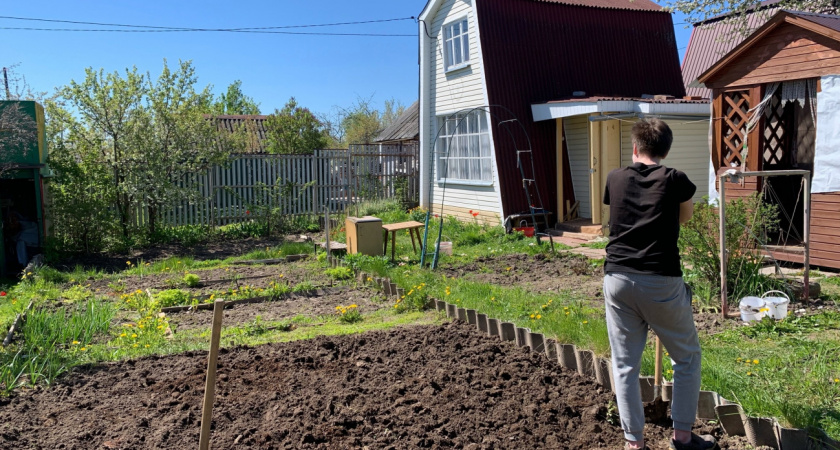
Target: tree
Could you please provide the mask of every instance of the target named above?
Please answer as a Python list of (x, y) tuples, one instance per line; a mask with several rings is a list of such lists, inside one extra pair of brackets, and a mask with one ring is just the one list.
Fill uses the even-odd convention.
[(12, 101), (0, 103), (0, 178), (7, 171), (14, 169), (15, 164), (10, 161), (11, 157), (15, 155), (24, 156), (38, 139), (37, 122), (23, 111), (19, 103)]
[(236, 80), (228, 86), (226, 93), (222, 93), (217, 100), (213, 103), (212, 112), (218, 115), (255, 115), (260, 114), (259, 104), (251, 97), (245, 95), (241, 88), (242, 84), (242, 80)]
[(270, 115), (266, 122), (267, 152), (277, 154), (311, 154), (314, 150), (325, 148), (328, 141), (322, 122), (308, 109), (300, 106), (293, 96), (281, 110), (275, 110), (274, 114)]
[(164, 68), (157, 80), (139, 73), (136, 68), (126, 70), (124, 75), (87, 69), (83, 82), (73, 82), (59, 91), (62, 99), (76, 114), (62, 113), (59, 107), (55, 107), (54, 117), (65, 131), (53, 151), (67, 174), (64, 181), (70, 185), (74, 182), (81, 185), (81, 181), (68, 178), (75, 174), (95, 173), (85, 164), (104, 167), (108, 176), (97, 173), (95, 178), (105, 184), (95, 187), (105, 193), (101, 197), (111, 204), (116, 212), (123, 238), (129, 238), (131, 225), (138, 211), (146, 211), (149, 234), (154, 234), (163, 207), (177, 200), (198, 197), (198, 192), (187, 183), (194, 174), (222, 161), (245, 144), (240, 133), (222, 133), (204, 114), (213, 97), (209, 87), (197, 91), (197, 78), (191, 62), (180, 62), (177, 70), (172, 71), (164, 60)]
[[(746, 28), (745, 13), (761, 4), (759, 0), (666, 0), (666, 7), (671, 10), (685, 13), (687, 22), (692, 23), (701, 22), (718, 15), (734, 13), (732, 19), (742, 25), (740, 31), (745, 32), (751, 32)], [(776, 6), (787, 9), (835, 14), (840, 4), (840, 0), (784, 0)]]
[(365, 144), (370, 143), (406, 109), (403, 105), (394, 99), (386, 100), (384, 104), (384, 110), (380, 112), (371, 106), (373, 96), (369, 98), (358, 98), (354, 104), (347, 108), (336, 108), (337, 112), (323, 120), (328, 125), (325, 127), (332, 141), (334, 146), (345, 147), (349, 144)]

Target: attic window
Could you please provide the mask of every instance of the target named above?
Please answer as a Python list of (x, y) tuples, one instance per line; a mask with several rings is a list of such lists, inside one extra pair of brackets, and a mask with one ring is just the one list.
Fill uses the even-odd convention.
[(444, 42), (445, 52), (446, 70), (452, 70), (466, 66), (469, 62), (469, 30), (467, 18), (463, 18), (452, 23), (444, 25)]

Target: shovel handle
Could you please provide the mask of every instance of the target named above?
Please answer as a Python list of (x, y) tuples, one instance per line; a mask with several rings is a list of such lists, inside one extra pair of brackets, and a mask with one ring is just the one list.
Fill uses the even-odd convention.
[(654, 386), (660, 386), (662, 378), (662, 361), (663, 353), (662, 344), (660, 338), (656, 335), (655, 342), (655, 377)]

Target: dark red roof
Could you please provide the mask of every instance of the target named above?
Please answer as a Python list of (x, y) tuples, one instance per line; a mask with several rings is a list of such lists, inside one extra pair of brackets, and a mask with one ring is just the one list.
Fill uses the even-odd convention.
[(840, 16), (807, 12), (795, 11), (785, 11), (793, 15), (823, 26), (831, 29), (835, 31), (840, 31)]
[(660, 11), (662, 8), (652, 1), (648, 0), (535, 0), (537, 1), (566, 4), (567, 5), (585, 6), (590, 7), (610, 9), (618, 9), (637, 10)]
[[(554, 212), (556, 205), (556, 125), (551, 121), (533, 122), (530, 105), (570, 96), (576, 91), (583, 91), (590, 96), (640, 97), (644, 94), (659, 94), (683, 97), (684, 92), (671, 14), (663, 11), (620, 9), (609, 10), (568, 4), (560, 1), (508, 0), (485, 0), (478, 2), (477, 13), (489, 103), (509, 109), (526, 128), (534, 154), (538, 185), (544, 206)], [(525, 143), (515, 143), (494, 119), (493, 131), (502, 202), (505, 216), (529, 209), (516, 164), (516, 146), (525, 147)], [(504, 120), (512, 117), (498, 106), (490, 111)], [(638, 0), (632, 4), (645, 6)], [(610, 4), (625, 4), (614, 0)]]

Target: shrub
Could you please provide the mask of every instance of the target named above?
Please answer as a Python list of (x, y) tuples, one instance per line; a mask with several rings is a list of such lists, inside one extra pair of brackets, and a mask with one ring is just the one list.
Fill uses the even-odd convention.
[(171, 289), (169, 290), (165, 290), (159, 293), (155, 297), (155, 306), (158, 308), (186, 305), (190, 302), (190, 295), (186, 291), (179, 289)]
[[(726, 251), (729, 256), (727, 266), (727, 291), (729, 298), (737, 299), (749, 295), (759, 295), (768, 290), (787, 290), (783, 282), (760, 273), (762, 262), (760, 250), (764, 237), (778, 228), (778, 212), (776, 207), (764, 203), (758, 194), (752, 196), (728, 201), (726, 208)], [(706, 201), (695, 205), (694, 215), (690, 221), (683, 225), (680, 234), (679, 245), (684, 265), (690, 267), (686, 272), (686, 276), (696, 293), (704, 293), (710, 297), (699, 299), (709, 307), (720, 294), (719, 225), (719, 215), (714, 205), (710, 205)]]
[(186, 273), (183, 278), (183, 280), (184, 284), (192, 288), (197, 287), (201, 284), (200, 278), (199, 276), (194, 274), (188, 273)]
[(337, 280), (347, 280), (352, 279), (353, 275), (352, 269), (345, 267), (337, 267), (333, 268), (325, 269), (325, 274)]

